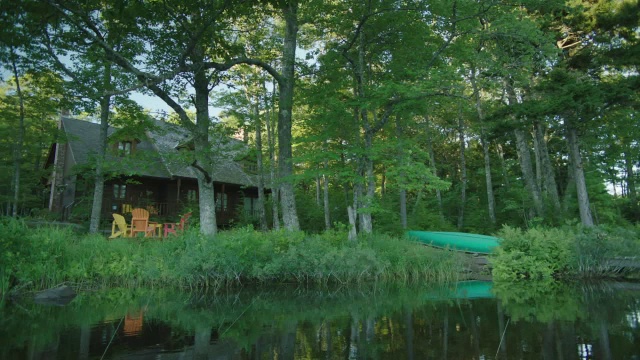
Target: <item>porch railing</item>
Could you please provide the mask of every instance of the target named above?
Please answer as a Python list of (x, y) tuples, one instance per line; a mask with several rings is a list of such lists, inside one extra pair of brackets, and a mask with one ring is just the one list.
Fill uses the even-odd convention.
[(148, 210), (151, 216), (166, 217), (174, 217), (178, 215), (181, 208), (181, 204), (174, 202), (151, 202), (137, 203), (121, 201), (113, 201), (103, 204), (103, 217), (111, 217), (111, 213), (128, 214), (135, 208), (143, 208)]

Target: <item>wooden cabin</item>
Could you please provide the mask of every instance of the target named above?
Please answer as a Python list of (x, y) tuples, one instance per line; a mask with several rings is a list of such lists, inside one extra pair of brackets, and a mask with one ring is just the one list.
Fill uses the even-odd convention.
[[(132, 208), (141, 207), (148, 209), (152, 215), (160, 218), (175, 219), (187, 208), (197, 206), (198, 198), (198, 187), (194, 169), (190, 164), (193, 148), (190, 134), (183, 128), (175, 124), (152, 120), (151, 126), (140, 130), (121, 129), (110, 127), (108, 131), (108, 151), (104, 167), (108, 176), (104, 186), (102, 216), (110, 220), (113, 213), (127, 214)], [(94, 159), (98, 149), (100, 125), (92, 122), (62, 116), (59, 124), (61, 139), (51, 147), (47, 163), (53, 170), (49, 183), (50, 192), (49, 209), (53, 212), (61, 214), (63, 219), (71, 214), (74, 208), (90, 205), (94, 187), (83, 179), (91, 177), (95, 163)], [(217, 223), (221, 226), (227, 225), (243, 211), (254, 213), (258, 195), (256, 184), (255, 163), (247, 159), (245, 143), (229, 138), (219, 138), (212, 152), (214, 190), (216, 194), (216, 211)]]

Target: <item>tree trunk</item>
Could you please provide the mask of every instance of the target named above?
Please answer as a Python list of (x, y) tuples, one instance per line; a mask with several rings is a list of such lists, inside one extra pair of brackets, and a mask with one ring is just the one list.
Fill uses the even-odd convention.
[[(533, 169), (533, 165), (531, 159), (528, 142), (526, 136), (525, 131), (517, 127), (514, 131), (515, 134), (518, 156), (526, 187), (533, 202), (534, 208), (537, 216), (544, 217), (544, 206), (541, 198), (540, 191), (536, 183), (536, 179), (532, 169)], [(507, 78), (504, 82), (510, 106), (518, 103), (517, 97), (513, 85), (513, 80)], [(521, 125), (517, 119), (513, 119), (518, 122), (516, 126)]]
[(293, 173), (292, 152), (292, 115), (295, 75), (294, 70), (296, 45), (298, 28), (297, 17), (298, 4), (296, 0), (284, 2), (282, 10), (285, 21), (285, 28), (282, 64), (283, 68), (280, 84), (278, 124), (279, 158), (280, 192), (284, 226), (288, 231), (299, 231), (299, 223), (296, 208), (294, 186), (292, 177)]
[(259, 103), (257, 97), (254, 106), (254, 112), (256, 131), (256, 157), (258, 181), (258, 214), (261, 231), (267, 231), (268, 229), (266, 217), (265, 205), (264, 184), (263, 159), (262, 154), (262, 125), (259, 112)]
[(210, 328), (202, 325), (198, 325), (194, 332), (193, 359), (198, 360), (205, 360), (209, 358), (209, 354), (212, 352), (210, 347), (211, 335), (212, 332)]
[(493, 190), (491, 170), (491, 166), (489, 146), (485, 134), (484, 129), (482, 129), (480, 137), (481, 143), (483, 150), (484, 163), (485, 171), (485, 177), (487, 196), (488, 207), (489, 217), (492, 225), (495, 226), (497, 221), (496, 217), (495, 204), (495, 196)]
[(270, 167), (269, 165), (271, 188), (271, 194), (272, 215), (273, 229), (279, 231), (280, 227), (279, 210), (278, 206), (279, 200), (279, 194), (278, 187), (276, 183), (277, 178), (276, 173), (277, 166), (275, 152), (275, 141), (274, 126), (272, 125), (273, 115), (275, 111), (275, 85), (272, 93), (271, 102), (266, 108), (269, 109), (267, 115), (266, 124), (268, 148), (269, 153)]
[(593, 226), (594, 224), (590, 208), (590, 203), (584, 173), (583, 165), (580, 152), (577, 130), (568, 121), (567, 126), (567, 138), (571, 160), (572, 170), (574, 177), (579, 210), (581, 221), (584, 226), (589, 227)]
[(480, 124), (480, 139), (483, 150), (485, 172), (485, 176), (487, 199), (489, 217), (492, 225), (495, 226), (496, 222), (495, 205), (495, 198), (493, 190), (489, 146), (486, 138), (484, 124), (485, 120), (481, 102), (480, 91), (477, 84), (476, 77), (476, 69), (472, 68), (470, 78), (474, 94), (476, 110)]
[(557, 184), (555, 178), (555, 172), (549, 156), (549, 153), (545, 137), (545, 130), (542, 124), (538, 121), (534, 122), (536, 140), (542, 169), (542, 174), (545, 191), (549, 200), (553, 206), (556, 216), (561, 217), (562, 215), (562, 209), (560, 203), (560, 197), (559, 197)]
[[(364, 174), (365, 194), (361, 198), (360, 205), (357, 209), (360, 216), (360, 231), (366, 233), (372, 233), (372, 225), (371, 208), (375, 192), (375, 188), (373, 176), (373, 162), (371, 158), (373, 138), (369, 121), (367, 110), (364, 106), (360, 106), (358, 110), (364, 133), (364, 154), (361, 159), (362, 163), (362, 169)], [(359, 100), (365, 100), (365, 86), (366, 82), (365, 73), (365, 48), (364, 32), (362, 31), (359, 35), (358, 58), (356, 71), (357, 75), (356, 87)]]
[(408, 225), (407, 224), (407, 193), (406, 189), (401, 189), (400, 192), (399, 197), (400, 217), (402, 229), (406, 230)]
[(520, 129), (514, 130), (516, 138), (517, 149), (519, 161), (525, 184), (533, 203), (535, 210), (537, 216), (544, 217), (544, 208), (540, 193), (535, 180), (535, 176), (532, 169), (532, 163), (527, 140), (524, 131)]
[(352, 242), (356, 241), (357, 239), (356, 222), (356, 213), (355, 209), (351, 206), (347, 207), (349, 222), (349, 229), (348, 240)]
[[(110, 113), (110, 109), (111, 95), (106, 95), (101, 97), (100, 102), (100, 127), (98, 153), (96, 159), (95, 178), (93, 199), (89, 231), (91, 233), (97, 233), (99, 229), (103, 201), (105, 176), (104, 175), (104, 164), (107, 146), (108, 124)], [(104, 69), (103, 90), (108, 91), (111, 87), (111, 64), (107, 62)]]
[(329, 196), (328, 181), (327, 175), (328, 169), (328, 161), (325, 157), (324, 162), (324, 174), (322, 175), (323, 183), (323, 201), (324, 209), (325, 229), (327, 230), (331, 229), (330, 212)]
[(20, 179), (21, 175), (22, 153), (25, 131), (25, 118), (24, 99), (20, 83), (16, 60), (16, 55), (12, 46), (11, 51), (11, 64), (16, 85), (16, 90), (19, 101), (19, 121), (18, 134), (15, 145), (13, 163), (14, 161), (13, 191), (14, 189), (13, 199), (12, 214), (13, 218), (18, 216), (18, 208), (20, 197)]
[(368, 234), (372, 233), (373, 224), (372, 221), (372, 214), (371, 209), (373, 205), (375, 194), (375, 180), (373, 172), (373, 162), (371, 158), (367, 158), (366, 177), (366, 192), (364, 205), (367, 209), (362, 215), (361, 219), (362, 223), (361, 231)]
[(637, 194), (635, 182), (635, 175), (633, 169), (633, 158), (631, 154), (631, 148), (629, 144), (625, 144), (624, 158), (625, 162), (626, 176), (626, 181), (628, 192), (628, 196), (634, 210), (637, 206)]
[(506, 163), (504, 154), (504, 150), (502, 146), (502, 144), (497, 144), (496, 148), (497, 148), (498, 157), (500, 161), (500, 165), (502, 173), (502, 175), (504, 183), (505, 190), (508, 192), (510, 189), (509, 171), (508, 171)]
[(209, 137), (210, 120), (209, 113), (209, 83), (207, 75), (204, 70), (197, 70), (194, 75), (195, 104), (196, 114), (196, 127), (194, 135), (195, 154), (196, 160), (194, 165), (199, 187), (200, 232), (205, 235), (216, 235), (217, 231), (217, 226), (215, 202), (215, 193), (211, 173), (213, 169), (213, 159), (211, 159), (211, 149)]
[(458, 231), (462, 229), (464, 225), (464, 214), (466, 202), (467, 174), (465, 152), (466, 147), (465, 142), (465, 131), (464, 120), (462, 116), (461, 111), (459, 111), (458, 117), (459, 122), (458, 126), (460, 147), (460, 172), (461, 180), (460, 199), (458, 220), (457, 227)]
[[(319, 174), (316, 174), (315, 181), (315, 201), (317, 206), (320, 206), (321, 200), (320, 202), (321, 184), (321, 178)], [(317, 168), (318, 172), (319, 170), (319, 165)]]
[[(425, 131), (426, 135), (426, 143), (429, 157), (429, 161), (432, 167), (433, 167), (434, 175), (438, 176), (437, 163), (436, 164), (435, 153), (433, 147), (432, 135), (430, 130), (429, 121), (428, 115), (425, 115), (426, 127)], [(440, 189), (436, 189), (436, 196), (438, 204), (438, 208), (441, 219), (444, 219), (442, 196)]]
[[(407, 229), (407, 192), (405, 186), (405, 174), (402, 170), (399, 175), (399, 181), (398, 181), (400, 188), (399, 198), (400, 206), (400, 215), (401, 225), (403, 229)], [(398, 154), (397, 165), (401, 167), (405, 165), (405, 156), (402, 141), (404, 134), (403, 128), (398, 117), (396, 117), (396, 133), (398, 146), (397, 148)]]
[[(541, 140), (538, 136), (536, 126), (536, 122), (534, 119), (533, 138), (533, 144), (535, 160), (535, 164), (536, 184), (538, 189), (540, 189), (541, 195), (543, 197), (544, 190), (543, 183), (542, 150), (541, 152)], [(542, 139), (543, 143), (545, 141)]]

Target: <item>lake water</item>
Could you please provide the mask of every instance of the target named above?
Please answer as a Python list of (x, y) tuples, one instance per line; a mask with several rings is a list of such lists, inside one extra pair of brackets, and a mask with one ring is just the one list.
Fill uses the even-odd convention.
[(410, 286), (393, 288), (374, 287), (323, 289), (286, 287), (221, 291), (211, 294), (142, 289), (83, 293), (65, 307), (45, 306), (24, 302), (8, 305), (0, 314), (0, 357), (6, 359), (380, 359), (640, 359), (640, 285), (619, 283), (568, 285), (527, 283), (497, 286), (483, 282), (461, 282), (437, 287)]

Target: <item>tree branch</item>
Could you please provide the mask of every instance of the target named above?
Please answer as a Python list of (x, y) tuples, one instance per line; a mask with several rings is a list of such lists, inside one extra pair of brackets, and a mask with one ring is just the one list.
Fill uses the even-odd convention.
[(202, 173), (205, 178), (205, 180), (207, 183), (211, 183), (212, 181), (212, 179), (209, 173), (197, 163), (197, 160), (194, 160), (190, 165)]
[(214, 69), (218, 71), (225, 71), (231, 68), (236, 65), (242, 64), (258, 66), (267, 72), (280, 84), (283, 80), (282, 75), (273, 67), (268, 63), (258, 59), (246, 58), (237, 58), (229, 61), (225, 63), (207, 62), (204, 63), (204, 69)]

